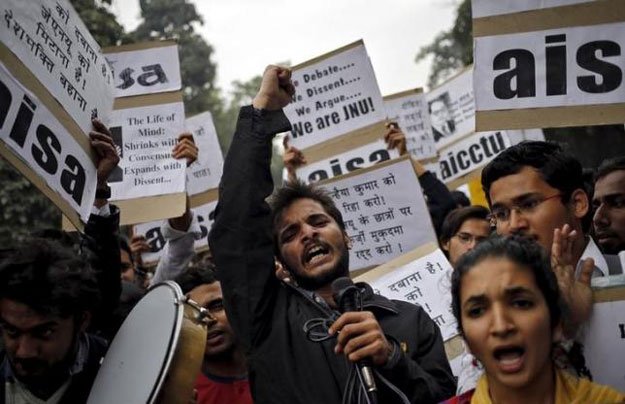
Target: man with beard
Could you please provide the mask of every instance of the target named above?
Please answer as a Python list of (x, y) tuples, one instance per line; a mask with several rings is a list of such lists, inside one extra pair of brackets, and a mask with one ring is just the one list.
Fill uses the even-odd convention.
[(73, 250), (47, 239), (33, 239), (23, 243), (0, 261), (0, 324), (5, 350), (0, 359), (0, 403), (45, 403), (76, 404), (85, 402), (106, 348), (104, 340), (85, 333), (100, 297), (96, 276), (86, 260), (76, 256)]
[(600, 166), (595, 177), (595, 186), (593, 200), (593, 206), (595, 210), (593, 218), (594, 233), (598, 243), (604, 253), (609, 254), (617, 254), (625, 249), (625, 158), (622, 157), (617, 159), (607, 161)]
[[(265, 71), (260, 89), (251, 106), (242, 108), (228, 156), (225, 161), (215, 222), (208, 238), (223, 290), (228, 319), (247, 354), (252, 394), (256, 403), (317, 403), (339, 404), (350, 391), (346, 386), (354, 362), (367, 360), (380, 377), (376, 377), (379, 403), (399, 403), (399, 397), (384, 381), (392, 382), (412, 403), (438, 402), (454, 394), (455, 384), (444, 350), (439, 328), (420, 307), (375, 295), (369, 285), (357, 284), (362, 296), (363, 311), (338, 314), (331, 287), (332, 280), (348, 275), (348, 240), (341, 215), (329, 197), (315, 188), (295, 183), (278, 190), (273, 200), (273, 212), (265, 200), (273, 190), (270, 169), (272, 139), (275, 134), (290, 129), (290, 124), (282, 110), (292, 99), (294, 89), (288, 69), (270, 65)], [(274, 275), (274, 253), (290, 275), (291, 282), (281, 283)]]
[(208, 263), (204, 262), (178, 276), (175, 280), (180, 286), (183, 292), (199, 305), (207, 310), (207, 338), (201, 371), (196, 380), (195, 389), (197, 393), (197, 404), (252, 404), (245, 358), (244, 354), (235, 337), (225, 312), (220, 282), (215, 279), (213, 269)]

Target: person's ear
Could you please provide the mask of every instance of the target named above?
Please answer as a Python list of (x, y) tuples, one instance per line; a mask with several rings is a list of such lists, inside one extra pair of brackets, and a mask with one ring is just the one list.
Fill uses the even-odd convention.
[(352, 247), (352, 243), (351, 240), (345, 231), (342, 232), (343, 236), (343, 239), (346, 246), (349, 251)]
[(87, 329), (90, 323), (92, 315), (89, 311), (85, 311), (80, 314), (80, 315), (78, 323), (78, 327), (80, 332), (86, 332)]
[(444, 251), (449, 252), (450, 240), (447, 241), (443, 243), (441, 243), (441, 247)]
[(564, 336), (563, 326), (561, 320), (554, 328), (552, 334), (552, 343), (557, 343), (563, 340)]
[(570, 201), (573, 211), (574, 216), (579, 219), (585, 217), (588, 212), (590, 208), (589, 198), (587, 194), (584, 190), (580, 189), (575, 189), (571, 195)]

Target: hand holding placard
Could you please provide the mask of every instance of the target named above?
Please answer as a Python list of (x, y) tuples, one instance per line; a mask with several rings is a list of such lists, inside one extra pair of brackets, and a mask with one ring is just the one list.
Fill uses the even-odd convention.
[(269, 65), (265, 70), (259, 90), (253, 101), (253, 105), (255, 109), (278, 110), (283, 108), (291, 102), (292, 98), (295, 93), (295, 89), (291, 80), (291, 73), (290, 69), (272, 65)]

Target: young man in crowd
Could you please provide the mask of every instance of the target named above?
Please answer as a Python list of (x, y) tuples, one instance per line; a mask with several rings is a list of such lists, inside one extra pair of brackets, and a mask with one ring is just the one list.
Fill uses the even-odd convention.
[(518, 144), (505, 150), (486, 166), (482, 172), (482, 185), (491, 209), (491, 217), (497, 233), (501, 235), (517, 234), (533, 240), (552, 253), (552, 261), (565, 261), (568, 265), (552, 265), (556, 268), (574, 268), (570, 271), (556, 273), (562, 293), (562, 298), (569, 308), (569, 323), (573, 328), (588, 319), (592, 305), (592, 296), (590, 288), (590, 277), (608, 275), (607, 263), (589, 233), (590, 200), (584, 186), (581, 163), (556, 144), (539, 141), (531, 141)]
[(183, 292), (208, 312), (207, 323), (207, 337), (205, 351), (201, 371), (196, 380), (195, 389), (197, 393), (197, 404), (252, 404), (246, 365), (245, 356), (235, 337), (226, 315), (220, 283), (216, 280), (212, 266), (204, 261), (182, 273), (175, 280), (180, 286)]
[(600, 166), (595, 177), (594, 195), (592, 203), (594, 208), (593, 227), (594, 225), (594, 235), (600, 247), (604, 253), (614, 255), (625, 250), (625, 159), (623, 157), (607, 161)]
[(6, 252), (0, 263), (0, 324), (5, 351), (0, 360), (0, 403), (29, 403), (78, 404), (85, 403), (106, 348), (105, 340), (85, 333), (92, 315), (99, 302), (99, 288), (95, 273), (84, 258), (76, 255), (75, 251), (55, 241), (44, 239), (31, 239), (12, 251)]
[[(228, 318), (247, 354), (252, 392), (256, 403), (342, 403), (352, 364), (366, 359), (376, 372), (404, 393), (414, 403), (438, 402), (455, 393), (455, 382), (446, 358), (439, 329), (420, 307), (375, 295), (367, 284), (359, 284), (364, 312), (347, 312), (338, 316), (331, 285), (336, 278), (348, 276), (348, 240), (341, 215), (329, 197), (315, 188), (296, 183), (279, 190), (274, 199), (272, 212), (265, 200), (273, 190), (270, 172), (272, 136), (291, 127), (282, 110), (291, 100), (294, 92), (289, 69), (271, 66), (265, 71), (260, 89), (251, 106), (242, 108), (234, 137), (224, 166), (216, 217), (209, 239), (223, 290)], [(378, 403), (398, 403), (400, 397), (377, 377)], [(274, 253), (289, 273), (292, 283), (281, 283), (275, 276)]]
[(442, 248), (445, 252), (452, 266), (454, 266), (460, 257), (474, 248), (479, 243), (487, 238), (490, 234), (489, 211), (482, 206), (470, 206), (456, 209), (446, 216), (441, 229), (440, 244)]

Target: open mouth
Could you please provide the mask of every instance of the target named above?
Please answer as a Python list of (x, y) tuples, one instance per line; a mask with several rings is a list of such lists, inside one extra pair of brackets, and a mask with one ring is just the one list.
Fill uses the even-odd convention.
[(220, 341), (224, 333), (223, 332), (218, 330), (213, 330), (215, 331), (209, 331), (207, 334), (206, 341), (210, 343), (213, 342), (213, 343), (216, 342)]
[(330, 250), (328, 247), (322, 244), (315, 244), (306, 250), (304, 256), (304, 265), (313, 265), (323, 260), (328, 256), (329, 256)]
[(508, 346), (495, 349), (493, 355), (501, 371), (505, 373), (514, 373), (520, 371), (523, 365), (524, 360), (525, 348), (518, 346)]

